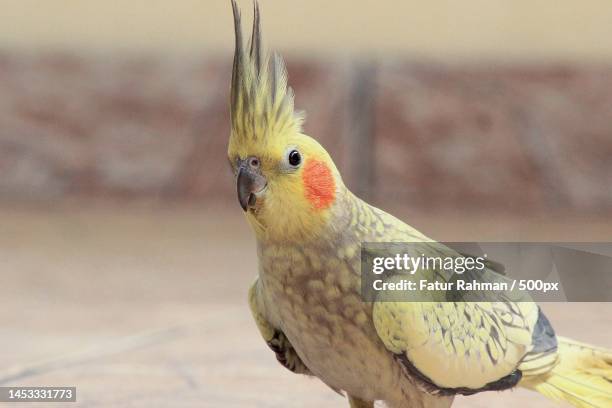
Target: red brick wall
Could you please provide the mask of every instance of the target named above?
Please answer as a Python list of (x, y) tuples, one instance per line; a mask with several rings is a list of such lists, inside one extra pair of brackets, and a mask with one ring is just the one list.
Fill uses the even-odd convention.
[[(290, 60), (289, 64), (290, 82), (296, 91), (296, 106), (307, 111), (306, 132), (320, 140), (336, 160), (349, 185), (356, 186), (366, 177), (368, 195), (376, 202), (415, 207), (467, 210), (612, 212), (612, 66), (541, 65), (537, 66), (417, 63), (398, 60), (369, 64), (375, 77), (370, 86), (373, 99), (360, 123), (347, 123), (357, 102), (349, 97), (361, 86), (352, 63), (344, 60)], [(236, 199), (225, 156), (228, 128), (227, 102), (230, 73), (229, 57), (213, 59), (142, 57), (80, 57), (65, 54), (23, 55), (0, 53), (0, 200), (50, 201), (82, 197), (214, 202)], [(354, 146), (353, 129), (367, 125), (373, 152), (369, 155)]]

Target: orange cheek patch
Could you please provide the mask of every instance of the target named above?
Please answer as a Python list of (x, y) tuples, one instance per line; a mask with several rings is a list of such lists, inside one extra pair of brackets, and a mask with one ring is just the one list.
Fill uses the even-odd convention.
[(305, 189), (305, 194), (308, 201), (317, 209), (323, 209), (327, 208), (333, 203), (335, 196), (335, 183), (330, 169), (324, 162), (312, 159), (306, 162), (302, 174), (302, 178)]

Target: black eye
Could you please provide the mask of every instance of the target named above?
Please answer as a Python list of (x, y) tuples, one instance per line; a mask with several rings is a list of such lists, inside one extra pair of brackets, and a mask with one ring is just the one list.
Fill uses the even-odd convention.
[(301, 157), (300, 153), (296, 150), (292, 150), (289, 154), (288, 158), (289, 164), (295, 167), (299, 165), (301, 162)]
[(248, 161), (249, 166), (255, 169), (259, 167), (260, 166), (260, 162), (257, 158), (253, 157), (250, 157)]

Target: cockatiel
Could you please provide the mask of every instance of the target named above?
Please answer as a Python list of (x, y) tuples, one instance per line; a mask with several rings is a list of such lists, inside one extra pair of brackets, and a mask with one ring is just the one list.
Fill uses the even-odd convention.
[(401, 221), (357, 198), (346, 188), (334, 163), (324, 148), (312, 138), (302, 133), (303, 116), (294, 110), (293, 93), (287, 85), (286, 71), (281, 57), (262, 54), (259, 9), (255, 2), (253, 30), (249, 44), (244, 47), (238, 6), (232, 0), (236, 41), (230, 96), (231, 124), (228, 157), (236, 178), (238, 200), (256, 236), (259, 265), (258, 277), (249, 291), (249, 303), (259, 331), (282, 365), (295, 373), (316, 377), (333, 389), (346, 394), (352, 408), (371, 408), (378, 399), (393, 408), (418, 407), (450, 407), (454, 395), (524, 386), (559, 401), (566, 401), (578, 407), (612, 407), (612, 352), (556, 336), (550, 324), (536, 304), (524, 302), (469, 303), (465, 302), (364, 302), (360, 296), (360, 245), (365, 242), (420, 242), (424, 251), (450, 251)]

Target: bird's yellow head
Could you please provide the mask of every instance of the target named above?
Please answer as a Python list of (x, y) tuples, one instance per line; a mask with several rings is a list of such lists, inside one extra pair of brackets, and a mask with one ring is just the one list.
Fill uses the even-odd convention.
[(330, 214), (342, 186), (341, 178), (330, 156), (318, 142), (302, 133), (303, 114), (294, 110), (292, 89), (287, 86), (287, 73), (282, 59), (276, 55), (270, 57), (262, 54), (259, 9), (255, 2), (253, 30), (247, 49), (243, 47), (240, 16), (236, 3), (232, 0), (234, 16), (236, 41), (231, 88), (231, 132), (228, 150), (228, 157), (236, 178), (238, 200), (248, 219), (259, 237), (273, 239), (302, 239), (315, 236), (329, 221)]

